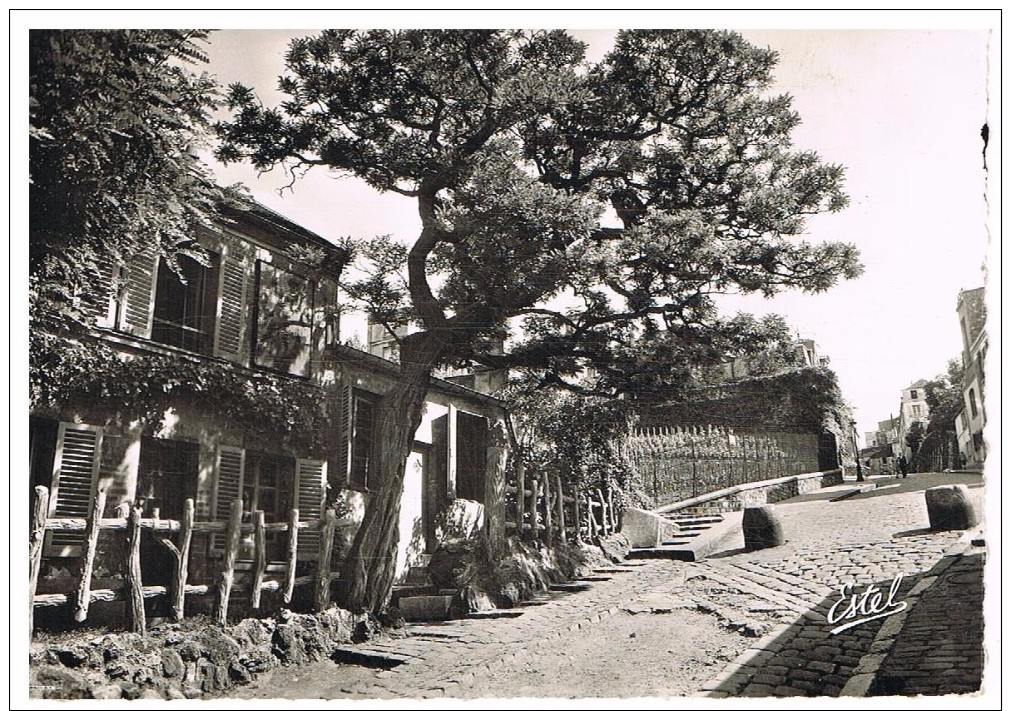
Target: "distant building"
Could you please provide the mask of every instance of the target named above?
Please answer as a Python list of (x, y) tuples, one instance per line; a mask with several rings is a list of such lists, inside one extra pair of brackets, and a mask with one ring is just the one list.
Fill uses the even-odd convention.
[[(761, 354), (757, 356), (739, 356), (721, 364), (723, 379), (732, 381), (759, 375), (770, 374), (767, 362)], [(812, 339), (799, 339), (794, 340), (791, 362), (787, 363), (789, 367), (827, 367), (830, 363), (830, 357), (819, 354), (816, 342)]]
[(927, 383), (923, 378), (912, 383), (901, 391), (897, 442), (899, 453), (905, 455), (907, 459), (911, 461), (913, 452), (906, 442), (906, 436), (910, 431), (914, 422), (920, 422), (924, 430), (929, 420), (929, 407), (926, 401), (925, 387)]
[(986, 315), (984, 299), (984, 288), (975, 289), (959, 292), (956, 310), (958, 314), (963, 345), (962, 362), (964, 369), (963, 384), (963, 409), (956, 417), (955, 426), (960, 454), (965, 460), (965, 466), (969, 468), (981, 468), (986, 457), (986, 448), (983, 432), (986, 420), (983, 398), (985, 356), (988, 346), (988, 338), (985, 328)]

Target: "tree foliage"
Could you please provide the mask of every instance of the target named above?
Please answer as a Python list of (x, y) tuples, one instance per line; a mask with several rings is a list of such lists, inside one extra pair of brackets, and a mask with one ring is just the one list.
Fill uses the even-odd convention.
[[(317, 165), (358, 176), (376, 188), (416, 199), (423, 232), (386, 271), (404, 274), (401, 288), (391, 290), (389, 281), (358, 284), (362, 297), (374, 296), (381, 312), (407, 314), (448, 343), (444, 358), (470, 357), (489, 365), (527, 367), (551, 379), (568, 379), (589, 363), (619, 374), (630, 338), (664, 329), (680, 346), (721, 331), (711, 296), (728, 291), (772, 294), (788, 286), (816, 292), (860, 271), (851, 245), (800, 240), (806, 216), (843, 208), (842, 169), (790, 146), (790, 132), (799, 120), (787, 96), (767, 96), (776, 53), (751, 46), (734, 33), (694, 31), (619, 32), (614, 48), (599, 64), (583, 64), (583, 45), (562, 32), (427, 31), (330, 31), (292, 42), (279, 88), (290, 97), (277, 108), (262, 107), (249, 87), (232, 86), (228, 97), (235, 118), (219, 127), (225, 141), (218, 154), (226, 161), (247, 158), (264, 170), (281, 164), (294, 171)], [(482, 353), (480, 338), (516, 317), (525, 318), (525, 336), (504, 356)]]
[(200, 46), (207, 32), (170, 30), (33, 30), (30, 34), (29, 160), (30, 182), (30, 290), (33, 323), (53, 329), (81, 323), (89, 299), (108, 283), (112, 265), (122, 264), (143, 245), (154, 246), (168, 257), (193, 248), (193, 224), (207, 223), (223, 192), (214, 186), (194, 151), (203, 143), (216, 100), (215, 82), (209, 75), (192, 73), (186, 65), (206, 61)]
[(962, 388), (964, 373), (964, 367), (959, 359), (953, 359), (948, 362), (945, 373), (939, 374), (927, 382), (924, 387), (925, 399), (929, 409), (929, 420), (922, 433), (922, 439), (917, 448), (914, 464), (918, 470), (925, 470), (933, 465), (938, 465), (942, 468), (956, 465), (952, 460), (957, 451), (953, 443), (956, 437), (955, 420), (964, 405)]
[[(585, 62), (584, 45), (563, 31), (405, 30), (330, 30), (291, 42), (278, 88), (287, 98), (277, 107), (262, 106), (253, 89), (235, 84), (227, 95), (233, 118), (219, 125), (221, 160), (248, 160), (264, 171), (281, 165), (296, 175), (315, 166), (358, 177), (379, 191), (401, 194), (416, 203), (422, 229), (399, 254), (387, 249), (379, 277), (356, 283), (357, 294), (385, 317), (409, 318), (423, 329), (401, 341), (401, 381), (380, 401), (374, 457), (380, 488), (371, 500), (342, 578), (349, 582), (348, 605), (379, 609), (388, 597), (404, 468), (432, 369), (442, 363), (466, 360), (529, 371), (547, 385), (613, 395), (630, 389), (628, 376), (640, 371), (643, 358), (629, 352), (630, 343), (653, 347), (662, 332), (665, 347), (655, 354), (657, 370), (725, 335), (726, 323), (718, 318), (713, 296), (727, 292), (773, 294), (787, 287), (816, 292), (860, 273), (856, 250), (849, 244), (804, 240), (806, 217), (844, 208), (843, 169), (791, 145), (790, 133), (799, 121), (788, 96), (769, 95), (776, 55), (729, 32), (655, 30), (618, 32), (612, 50), (598, 63)], [(485, 342), (521, 321), (524, 331), (501, 354), (485, 347)], [(599, 374), (588, 389), (580, 378), (589, 366)]]

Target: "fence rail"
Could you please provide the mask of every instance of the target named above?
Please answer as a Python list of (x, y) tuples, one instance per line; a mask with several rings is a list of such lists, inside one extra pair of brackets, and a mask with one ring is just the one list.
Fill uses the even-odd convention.
[[(329, 605), (331, 582), (338, 576), (331, 568), (332, 549), (337, 528), (353, 524), (338, 523), (334, 510), (327, 509), (318, 521), (300, 522), (298, 509), (292, 509), (286, 522), (264, 523), (264, 511), (250, 511), (251, 523), (242, 523), (244, 513), (241, 498), (231, 501), (228, 521), (194, 521), (194, 500), (186, 499), (181, 520), (144, 517), (139, 507), (125, 507), (117, 517), (105, 517), (106, 489), (98, 490), (88, 518), (48, 518), (50, 492), (46, 487), (37, 486), (30, 521), (29, 636), (34, 632), (34, 609), (72, 605), (76, 621), (86, 621), (92, 602), (127, 601), (128, 628), (143, 633), (147, 630), (143, 600), (169, 596), (174, 620), (183, 620), (186, 596), (216, 594), (215, 619), (225, 625), (231, 600), (235, 594), (249, 594), (250, 608), (259, 609), (264, 591), (281, 592), (284, 604), (291, 604), (295, 587), (313, 585), (313, 609), (321, 610)], [(43, 550), (47, 532), (83, 531), (83, 540), (78, 566), (76, 593), (37, 593)], [(188, 580), (193, 533), (224, 533), (226, 541), (222, 566), (216, 583), (190, 584)], [(92, 589), (95, 562), (100, 535), (103, 531), (126, 536), (125, 579), (114, 587)], [(141, 531), (151, 531), (156, 541), (172, 554), (174, 563), (170, 585), (143, 585), (141, 570)], [(313, 575), (296, 576), (299, 546), (299, 531), (318, 531), (320, 536), (317, 566)], [(289, 532), (282, 578), (266, 580), (268, 566), (267, 532)], [(251, 580), (238, 580), (241, 571), (237, 570), (242, 537), (252, 533)]]
[(589, 492), (578, 492), (575, 487), (565, 487), (559, 475), (528, 475), (522, 466), (518, 466), (514, 483), (506, 486), (507, 496), (515, 500), (507, 509), (506, 531), (508, 535), (517, 535), (528, 540), (557, 541), (594, 541), (618, 529), (618, 513), (610, 487), (605, 484)]

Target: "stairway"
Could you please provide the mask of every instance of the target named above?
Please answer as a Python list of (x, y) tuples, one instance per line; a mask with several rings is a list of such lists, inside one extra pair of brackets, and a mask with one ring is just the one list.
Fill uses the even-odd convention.
[(450, 620), (452, 603), (456, 595), (456, 590), (439, 590), (432, 582), (429, 576), (427, 567), (431, 559), (431, 555), (426, 554), (421, 556), (419, 564), (410, 568), (403, 582), (394, 585), (391, 601), (392, 605), (398, 607), (405, 620), (411, 622)]
[(651, 558), (663, 558), (687, 561), (699, 561), (724, 545), (731, 536), (740, 531), (739, 513), (726, 511), (689, 510), (660, 514), (672, 524), (664, 534), (662, 543), (658, 547), (632, 549), (627, 557), (632, 559)]

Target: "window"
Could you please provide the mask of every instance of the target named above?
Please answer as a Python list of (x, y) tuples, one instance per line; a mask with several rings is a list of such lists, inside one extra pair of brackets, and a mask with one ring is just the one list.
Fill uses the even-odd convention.
[(369, 482), (370, 457), (374, 434), (376, 400), (375, 396), (354, 390), (351, 418), (350, 445), (349, 488), (361, 490), (367, 490)]
[(33, 507), (34, 497), (34, 488), (38, 486), (51, 487), (59, 425), (58, 421), (31, 417), (29, 423), (29, 463), (30, 467), (29, 488), (29, 518)]
[(143, 507), (145, 516), (153, 516), (156, 510), (161, 518), (180, 520), (183, 513), (186, 498), (196, 498), (199, 467), (199, 445), (191, 442), (145, 437), (141, 442), (136, 498), (137, 503)]
[(151, 338), (157, 342), (197, 352), (208, 352), (213, 340), (214, 312), (216, 303), (218, 255), (211, 255), (210, 265), (206, 266), (187, 256), (181, 256), (178, 261), (179, 269), (178, 274), (170, 268), (166, 260), (162, 259), (158, 269)]
[[(199, 444), (189, 442), (148, 437), (143, 437), (141, 443), (136, 495), (136, 501), (142, 508), (145, 516), (180, 521), (183, 516), (185, 499), (196, 499), (199, 465)], [(152, 531), (143, 531), (141, 538), (141, 574), (145, 585), (168, 585), (175, 565), (175, 558)]]
[(917, 417), (921, 415), (921, 411), (922, 409), (920, 405), (916, 404), (917, 405), (912, 405), (912, 416)]
[(312, 329), (314, 287), (311, 281), (265, 262), (257, 262), (256, 300), (256, 314), (254, 344), (254, 364), (291, 374), (304, 376), (309, 374), (310, 341)]
[[(314, 524), (322, 515), (326, 485), (326, 462), (320, 460), (298, 459), (289, 456), (249, 451), (236, 447), (223, 445), (218, 447), (212, 519), (227, 522), (232, 501), (241, 498), (245, 522), (251, 521), (250, 511), (263, 510), (265, 523), (287, 522), (293, 508), (298, 507), (301, 522)], [(298, 541), (298, 560), (314, 559), (318, 555), (319, 534), (313, 526), (300, 532)], [(272, 560), (283, 560), (288, 539), (287, 533), (268, 532), (266, 537), (268, 557)], [(224, 547), (224, 534), (214, 533), (212, 539), (212, 550), (222, 551)]]
[(458, 497), (484, 503), (485, 499), (488, 420), (479, 416), (457, 412), (457, 467), (456, 492)]
[(918, 398), (918, 391), (916, 390), (911, 390), (910, 393), (910, 399), (913, 400), (917, 400)]
[(971, 414), (972, 418), (976, 418), (978, 415), (978, 409), (975, 391), (973, 388), (970, 388), (969, 393), (970, 406), (971, 410)]
[[(251, 511), (263, 510), (265, 523), (270, 523), (286, 521), (290, 510), (294, 508), (292, 496), (294, 490), (295, 460), (289, 457), (251, 452), (247, 452), (243, 491), (243, 500), (244, 520), (249, 523), (252, 519)], [(266, 536), (268, 560), (278, 560), (283, 559), (286, 536), (282, 537), (279, 532), (267, 531)]]

